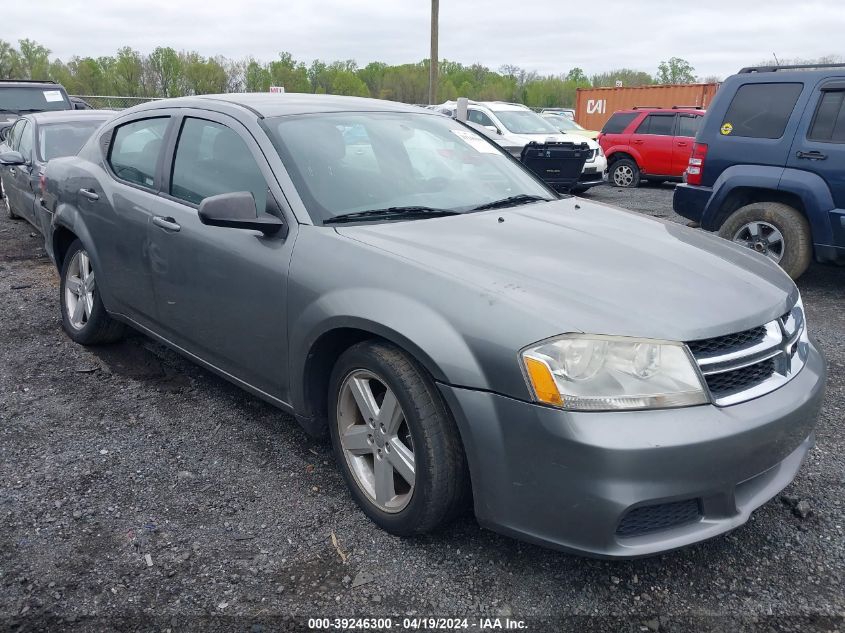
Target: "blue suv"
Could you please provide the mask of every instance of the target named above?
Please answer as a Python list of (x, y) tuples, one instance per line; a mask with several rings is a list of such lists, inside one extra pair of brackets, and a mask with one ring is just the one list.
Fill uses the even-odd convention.
[(808, 66), (780, 66), (745, 68), (725, 81), (713, 100), (697, 134), (683, 183), (675, 189), (673, 205), (676, 212), (710, 231), (760, 252), (779, 264), (793, 279), (801, 275), (814, 257), (817, 261), (845, 261), (845, 64)]

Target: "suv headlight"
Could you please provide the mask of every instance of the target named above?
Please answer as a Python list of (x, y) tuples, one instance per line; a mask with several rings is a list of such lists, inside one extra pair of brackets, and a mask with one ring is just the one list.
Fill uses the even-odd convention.
[(537, 402), (569, 410), (594, 411), (667, 408), (682, 407), (709, 403), (699, 372), (685, 345), (675, 342), (601, 335), (572, 334), (560, 336), (530, 347), (521, 352), (521, 359), (529, 386)]

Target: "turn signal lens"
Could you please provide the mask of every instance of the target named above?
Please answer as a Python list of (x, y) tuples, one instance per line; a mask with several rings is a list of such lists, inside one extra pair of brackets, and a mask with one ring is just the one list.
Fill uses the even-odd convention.
[(538, 401), (555, 406), (561, 406), (563, 401), (556, 385), (550, 369), (546, 363), (537, 359), (526, 357), (525, 364), (534, 394)]

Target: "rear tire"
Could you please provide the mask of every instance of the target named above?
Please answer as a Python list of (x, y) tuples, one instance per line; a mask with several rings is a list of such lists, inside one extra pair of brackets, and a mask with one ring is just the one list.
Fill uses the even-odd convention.
[(125, 334), (125, 326), (109, 316), (101, 300), (98, 288), (95, 282), (96, 277), (93, 265), (81, 242), (77, 239), (72, 242), (64, 256), (60, 276), (60, 301), (63, 329), (74, 342), (85, 346), (111, 343), (120, 340)]
[(428, 532), (444, 525), (465, 507), (469, 487), (466, 460), (456, 426), (431, 378), (419, 364), (393, 345), (384, 342), (364, 341), (353, 346), (341, 355), (332, 373), (329, 388), (329, 426), (335, 457), (354, 500), (369, 518), (381, 528), (393, 534), (407, 536)]
[(615, 161), (610, 168), (608, 179), (613, 186), (624, 188), (636, 188), (640, 182), (640, 170), (635, 161), (626, 158)]
[(812, 258), (812, 233), (807, 219), (800, 211), (786, 204), (773, 202), (756, 202), (740, 208), (725, 221), (719, 231), (720, 236), (740, 244), (767, 256), (781, 266), (792, 279), (796, 279), (807, 270)]

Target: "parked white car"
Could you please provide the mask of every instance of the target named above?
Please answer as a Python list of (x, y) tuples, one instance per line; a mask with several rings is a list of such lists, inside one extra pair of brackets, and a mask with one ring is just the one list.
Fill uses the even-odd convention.
[[(586, 142), (591, 150), (591, 154), (584, 166), (578, 186), (572, 192), (582, 192), (596, 185), (603, 183), (606, 178), (607, 161), (601, 148), (596, 141), (582, 136), (562, 133), (536, 113), (523, 105), (504, 102), (484, 102), (468, 101), (468, 121), (484, 126), (494, 134), (493, 138), (510, 152), (518, 157), (522, 147), (532, 141), (540, 143), (551, 142), (566, 142), (579, 143)], [(453, 100), (434, 107), (439, 111), (452, 116), (458, 106)]]

